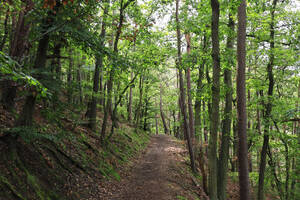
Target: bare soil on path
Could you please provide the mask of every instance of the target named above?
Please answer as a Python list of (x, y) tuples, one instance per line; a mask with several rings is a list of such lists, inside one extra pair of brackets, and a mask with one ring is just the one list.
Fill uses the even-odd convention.
[(183, 144), (169, 136), (165, 135), (157, 135), (152, 137), (150, 142), (146, 150), (133, 164), (126, 174), (120, 182), (111, 183), (107, 188), (106, 195), (100, 199), (117, 200), (165, 200), (188, 199), (194, 200), (195, 199), (207, 199), (202, 197), (203, 195), (201, 188), (196, 186), (192, 180), (188, 165), (187, 154)]

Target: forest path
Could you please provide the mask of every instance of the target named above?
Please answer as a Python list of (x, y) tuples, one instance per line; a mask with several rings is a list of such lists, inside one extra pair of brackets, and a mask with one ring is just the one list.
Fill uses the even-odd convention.
[(103, 199), (118, 200), (165, 200), (188, 199), (197, 199), (196, 194), (200, 190), (193, 183), (190, 176), (188, 166), (185, 161), (186, 151), (181, 143), (166, 135), (154, 135), (152, 138), (145, 152), (134, 164), (132, 168), (126, 177), (123, 177), (121, 182), (119, 182), (118, 186), (108, 193), (112, 195)]

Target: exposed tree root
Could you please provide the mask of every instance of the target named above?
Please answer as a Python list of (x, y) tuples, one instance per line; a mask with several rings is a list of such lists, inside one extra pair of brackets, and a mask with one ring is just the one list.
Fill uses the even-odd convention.
[(95, 148), (89, 143), (86, 141), (82, 141), (84, 145), (85, 145), (89, 148), (87, 149), (91, 149), (96, 155), (99, 155), (99, 151)]
[(26, 200), (15, 188), (12, 184), (10, 184), (8, 180), (4, 177), (0, 175), (0, 183), (5, 186), (7, 187), (7, 189), (11, 191), (12, 195), (16, 198), (20, 199), (21, 200)]
[(62, 160), (61, 162), (61, 160), (57, 154), (57, 152), (46, 146), (44, 146), (47, 151), (50, 152), (54, 159), (56, 160), (57, 164), (67, 171), (71, 174), (73, 174), (72, 170), (65, 166), (63, 162)]

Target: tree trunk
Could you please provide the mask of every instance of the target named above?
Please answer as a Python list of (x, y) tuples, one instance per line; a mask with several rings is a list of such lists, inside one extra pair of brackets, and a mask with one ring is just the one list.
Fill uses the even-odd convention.
[(159, 102), (160, 108), (160, 113), (164, 128), (164, 130), (165, 134), (166, 134), (168, 135), (170, 131), (169, 132), (169, 128), (165, 118), (165, 115), (163, 109), (163, 104), (162, 95), (163, 91), (162, 84), (160, 86), (160, 104)]
[[(90, 105), (90, 108), (88, 108), (89, 112), (89, 121), (88, 125), (92, 130), (96, 130), (97, 107), (98, 98), (96, 96), (98, 92), (99, 88), (100, 70), (100, 68), (102, 72), (103, 64), (103, 56), (100, 52), (99, 54), (96, 58), (95, 69), (93, 83), (93, 93), (91, 101), (89, 105)], [(108, 12), (109, 6), (109, 0), (108, 2), (106, 1), (102, 20), (102, 25), (100, 37), (102, 38), (100, 45), (103, 46), (106, 33), (106, 20)]]
[[(155, 126), (156, 130), (156, 134), (157, 136), (159, 132), (158, 129), (158, 114), (155, 114)], [(157, 101), (155, 97), (155, 105), (157, 108)]]
[[(195, 103), (195, 134), (197, 138), (200, 142), (200, 146), (204, 145), (203, 144), (203, 137), (201, 134), (201, 101), (202, 89), (203, 85), (202, 81), (204, 77), (204, 69), (206, 61), (206, 60), (207, 59), (203, 58), (201, 63), (198, 69), (198, 74), (197, 87)], [(206, 51), (206, 47), (207, 43), (206, 39), (206, 35), (204, 35), (203, 40), (203, 51)]]
[(250, 189), (249, 178), (248, 163), (247, 132), (247, 122), (246, 99), (245, 77), (246, 59), (246, 1), (242, 0), (240, 5), (238, 9), (238, 27), (237, 50), (237, 56), (238, 64), (236, 85), (237, 101), (237, 115), (238, 121), (237, 128), (239, 143), (238, 155), (239, 167), (239, 175), (240, 195), (240, 199), (246, 200), (250, 200)]
[[(107, 125), (108, 115), (110, 113), (112, 105), (112, 91), (113, 87), (114, 75), (116, 67), (115, 65), (116, 65), (115, 61), (113, 61), (113, 66), (109, 74), (109, 79), (107, 83), (107, 101), (105, 106), (105, 110), (103, 120), (101, 132), (101, 141), (103, 142), (105, 137)], [(114, 42), (114, 46), (113, 50), (116, 55), (118, 52), (118, 44), (120, 37), (122, 29), (124, 18), (124, 11), (126, 8), (134, 0), (128, 0), (124, 5), (122, 0), (121, 2), (119, 16), (119, 22)]]
[(53, 71), (55, 71), (55, 75), (54, 77), (57, 83), (52, 97), (52, 105), (54, 110), (56, 109), (58, 102), (60, 88), (61, 72), (61, 61), (60, 63), (61, 46), (62, 46), (61, 41), (56, 41), (53, 50), (53, 59), (51, 64), (52, 64)]
[(55, 44), (53, 52), (54, 59), (54, 63), (56, 75), (56, 80), (60, 81), (61, 79), (61, 64), (60, 60), (61, 50), (62, 45), (61, 41), (59, 41)]
[(143, 81), (144, 83), (143, 78), (144, 80), (143, 75), (140, 75), (139, 88), (139, 101), (136, 112), (136, 123), (135, 121), (136, 128), (139, 128), (139, 126), (141, 115), (142, 104), (143, 96)]
[(68, 95), (68, 103), (71, 104), (72, 98), (72, 77), (73, 63), (74, 65), (73, 61), (72, 50), (70, 47), (69, 54), (69, 64), (67, 78), (67, 87), (68, 91), (66, 92), (68, 92), (67, 97)]
[(78, 85), (79, 97), (79, 103), (82, 104), (83, 102), (82, 86), (82, 82), (81, 84), (82, 81), (81, 72), (80, 68), (81, 70), (81, 64), (79, 63), (77, 70), (77, 81)]
[[(31, 91), (31, 95), (30, 93), (26, 98), (25, 103), (21, 112), (20, 115), (19, 119), (16, 121), (16, 125), (19, 126), (32, 126), (33, 120), (33, 116), (36, 98), (36, 91)], [(35, 69), (41, 69), (45, 68), (47, 56), (47, 52), (49, 41), (49, 35), (47, 34), (43, 34), (43, 37), (39, 40), (37, 52), (35, 61), (34, 66)], [(49, 16), (54, 14), (48, 12), (48, 16), (44, 21), (42, 25), (44, 29), (44, 31), (52, 25), (51, 16)], [(41, 74), (36, 74), (35, 77), (39, 80), (43, 79), (42, 78)], [(55, 5), (58, 6), (60, 5)]]
[(8, 34), (8, 25), (7, 27), (9, 16), (9, 11), (10, 13), (9, 7), (6, 12), (4, 23), (4, 34), (1, 42), (0, 43), (0, 51), (2, 51), (4, 47)]
[(108, 141), (114, 133), (114, 128), (118, 127), (117, 126), (117, 108), (120, 103), (122, 100), (124, 95), (127, 90), (134, 82), (137, 76), (137, 74), (131, 81), (123, 90), (120, 94), (119, 93), (118, 99), (115, 100), (115, 105), (114, 103), (113, 111), (111, 117), (112, 123), (110, 135), (107, 138)]
[[(149, 103), (149, 99), (147, 98), (149, 98), (146, 92), (145, 101), (145, 105), (143, 119), (144, 117), (144, 125), (143, 129), (144, 131), (148, 131), (149, 130), (148, 121), (147, 123), (148, 115)], [(146, 90), (147, 92), (147, 87)]]
[(212, 22), (211, 26), (212, 36), (212, 48), (213, 70), (212, 95), (212, 106), (210, 119), (211, 121), (210, 128), (209, 151), (209, 196), (211, 200), (217, 200), (217, 147), (217, 143), (219, 124), (219, 110), (220, 88), (220, 67), (219, 44), (219, 13), (220, 13), (218, 0), (211, 0), (212, 16)]
[(226, 48), (229, 53), (227, 60), (228, 59), (229, 68), (225, 68), (224, 73), (224, 83), (226, 87), (224, 117), (222, 131), (221, 147), (220, 151), (218, 169), (218, 196), (219, 200), (226, 200), (226, 191), (228, 167), (229, 150), (230, 136), (231, 130), (232, 108), (232, 74), (231, 69), (234, 65), (232, 51), (233, 53), (234, 37), (234, 22), (230, 13), (229, 15), (229, 20), (228, 25), (229, 31)]
[[(131, 122), (132, 118), (132, 96), (133, 88), (134, 87), (130, 86), (129, 96), (128, 111), (128, 121)], [(132, 71), (130, 75), (131, 79), (132, 81), (133, 76), (133, 72)]]
[(179, 15), (179, 0), (176, 0), (176, 20), (177, 40), (177, 52), (178, 56), (176, 64), (177, 64), (177, 68), (179, 72), (179, 76), (180, 96), (180, 107), (183, 118), (184, 129), (184, 133), (187, 140), (187, 143), (190, 156), (191, 168), (194, 173), (196, 172), (194, 157), (194, 156), (191, 139), (189, 123), (188, 124), (187, 113), (185, 103), (185, 93), (183, 77), (181, 66), (182, 62), (181, 53), (181, 36), (180, 32)]
[[(190, 132), (192, 140), (193, 142), (195, 137), (194, 124), (194, 118), (192, 102), (191, 91), (191, 74), (190, 76), (191, 71), (189, 65), (186, 70), (187, 88), (188, 105), (189, 121)], [(188, 32), (185, 36), (187, 44), (187, 53), (189, 56), (191, 49), (191, 40), (190, 35)]]
[[(25, 5), (21, 5), (23, 6), (19, 12), (17, 23), (15, 20), (15, 16), (13, 16), (12, 25), (12, 30), (10, 42), (9, 52), (9, 56), (11, 57), (18, 62), (19, 62), (23, 59), (22, 58), (25, 53), (26, 48), (28, 45), (28, 38), (31, 25), (30, 23), (26, 24), (26, 14), (33, 8), (33, 4), (31, 1), (27, 1)], [(3, 93), (1, 101), (5, 109), (9, 111), (12, 111), (15, 105), (15, 100), (17, 92), (17, 88), (15, 86), (13, 81), (7, 80), (3, 85)], [(1, 48), (2, 49), (6, 39), (7, 35), (7, 22), (8, 18), (6, 18), (5, 21), (5, 34), (2, 41)], [(7, 10), (7, 15), (9, 14), (9, 10)]]
[(231, 164), (232, 166), (231, 170), (232, 172), (236, 172), (237, 168), (237, 157), (238, 145), (237, 130), (236, 125), (236, 121), (234, 118), (233, 122), (232, 127), (233, 125), (233, 148)]
[[(295, 172), (296, 177), (300, 177), (300, 170), (298, 166), (300, 166), (300, 160), (299, 156), (294, 157), (293, 155), (292, 162), (292, 170), (294, 174)], [(300, 146), (300, 121), (295, 121), (293, 124), (293, 133), (298, 139), (298, 146)], [(296, 185), (296, 184), (300, 184), (298, 183), (296, 183), (298, 179), (297, 178), (293, 178), (291, 182), (290, 189), (290, 195), (291, 199), (295, 199), (295, 195), (297, 191), (295, 191)], [(296, 102), (296, 108), (299, 108), (300, 92), (300, 79), (298, 82), (298, 99)], [(296, 116), (299, 117), (299, 116), (300, 115)], [(297, 188), (299, 188), (298, 186)]]
[(158, 119), (157, 118), (159, 117), (155, 116), (155, 125), (156, 131), (156, 135), (158, 135)]
[[(249, 172), (252, 172), (252, 155), (250, 151), (249, 152), (248, 156)], [(250, 130), (251, 128), (251, 124), (250, 111), (248, 111), (247, 114), (248, 123), (247, 124), (247, 129)], [(250, 88), (248, 88), (247, 95), (248, 95), (247, 98), (248, 102), (252, 101), (251, 100), (251, 95)], [(250, 138), (248, 145), (248, 150), (250, 149), (253, 143), (253, 142)], [(250, 76), (251, 70), (250, 65), (248, 68), (248, 73)], [(252, 133), (252, 131), (249, 132)]]
[(263, 147), (262, 147), (260, 163), (259, 170), (259, 180), (258, 187), (257, 200), (263, 200), (264, 198), (264, 180), (266, 164), (266, 159), (267, 151), (269, 144), (269, 132), (271, 116), (272, 108), (272, 101), (274, 82), (273, 70), (274, 60), (274, 51), (273, 53), (275, 42), (274, 44), (275, 34), (274, 28), (275, 14), (275, 10), (277, 2), (277, 0), (273, 0), (271, 11), (270, 35), (270, 49), (269, 62), (267, 66), (267, 70), (269, 83), (268, 92), (268, 101), (266, 105), (265, 104), (263, 120), (265, 125), (264, 128), (264, 134)]

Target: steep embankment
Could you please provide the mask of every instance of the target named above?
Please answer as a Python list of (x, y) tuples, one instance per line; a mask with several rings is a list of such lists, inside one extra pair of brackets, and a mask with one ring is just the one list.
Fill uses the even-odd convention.
[(0, 200), (17, 200), (24, 199), (33, 200), (86, 199), (101, 199), (101, 183), (108, 178), (119, 179), (118, 168), (129, 160), (137, 155), (139, 151), (143, 149), (147, 143), (149, 137), (145, 132), (138, 131), (124, 123), (120, 123), (118, 129), (106, 146), (100, 144), (99, 139), (99, 134), (91, 131), (81, 124), (80, 118), (74, 116), (71, 112), (67, 114), (57, 111), (53, 112), (49, 110), (39, 113), (35, 120), (38, 122), (35, 129), (21, 128), (16, 129), (10, 128), (10, 114), (1, 109), (0, 116), (1, 125), (0, 130)]

